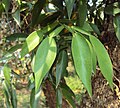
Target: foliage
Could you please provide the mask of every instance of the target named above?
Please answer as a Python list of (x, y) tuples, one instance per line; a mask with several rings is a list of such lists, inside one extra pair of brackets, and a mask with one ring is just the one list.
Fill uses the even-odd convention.
[(18, 51), (20, 60), (25, 63), (25, 58), (26, 60), (27, 56), (31, 63), (32, 71), (30, 72), (28, 71), (29, 83), (29, 87), (31, 91), (31, 99), (30, 104), (32, 108), (36, 108), (37, 103), (38, 99), (36, 99), (41, 90), (46, 79), (49, 79), (52, 83), (57, 93), (57, 106), (58, 108), (62, 106), (62, 98), (65, 97), (65, 99), (69, 101), (73, 108), (75, 108), (74, 98), (74, 94), (70, 88), (66, 84), (64, 81), (64, 77), (67, 77), (68, 71), (66, 70), (68, 62), (68, 54), (70, 51), (72, 58), (73, 63), (74, 61), (75, 70), (88, 92), (91, 98), (92, 97), (92, 93), (91, 78), (94, 73), (95, 75), (97, 61), (103, 75), (110, 85), (111, 89), (113, 89), (113, 79), (112, 81), (113, 73), (112, 64), (109, 56), (104, 46), (99, 39), (104, 28), (102, 25), (105, 20), (105, 16), (102, 13), (113, 16), (114, 29), (119, 40), (120, 40), (120, 5), (118, 2), (106, 4), (104, 0), (99, 1), (95, 0), (90, 1), (84, 0), (34, 0), (30, 1), (16, 0), (15, 5), (9, 0), (3, 0), (0, 3), (0, 12), (1, 18), (4, 12), (8, 21), (14, 20), (18, 26), (20, 32), (15, 33), (11, 34), (5, 37), (6, 42), (15, 42), (15, 41), (19, 42), (15, 46), (11, 46), (11, 48), (5, 52), (7, 52), (0, 60), (1, 63), (5, 63), (3, 71), (4, 71), (4, 75), (5, 79), (3, 82), (4, 89), (6, 100), (6, 106), (9, 108), (10, 104), (16, 108), (17, 103), (16, 99), (16, 95), (12, 95), (15, 93), (15, 89), (13, 85), (10, 81), (11, 79), (10, 75), (11, 71), (10, 67), (6, 67), (9, 61), (15, 58), (15, 52)]

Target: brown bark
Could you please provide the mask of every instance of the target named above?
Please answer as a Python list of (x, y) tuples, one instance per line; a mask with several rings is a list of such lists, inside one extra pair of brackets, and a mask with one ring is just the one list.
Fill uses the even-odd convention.
[[(48, 80), (46, 80), (45, 83), (45, 87), (43, 89), (44, 95), (45, 93), (46, 101), (46, 105), (50, 108), (56, 108), (56, 93), (54, 88), (53, 87), (52, 83)], [(66, 100), (63, 98), (62, 103), (62, 108), (70, 108), (70, 107)]]

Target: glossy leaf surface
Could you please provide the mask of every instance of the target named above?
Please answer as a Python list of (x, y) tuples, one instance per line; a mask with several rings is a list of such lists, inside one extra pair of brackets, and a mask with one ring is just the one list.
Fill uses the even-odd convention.
[(37, 93), (41, 84), (43, 79), (45, 76), (49, 71), (49, 70), (51, 67), (56, 57), (56, 53), (57, 49), (56, 47), (56, 43), (54, 39), (50, 37), (48, 37), (44, 39), (38, 48), (37, 52), (36, 53), (34, 66), (35, 78), (35, 92)]

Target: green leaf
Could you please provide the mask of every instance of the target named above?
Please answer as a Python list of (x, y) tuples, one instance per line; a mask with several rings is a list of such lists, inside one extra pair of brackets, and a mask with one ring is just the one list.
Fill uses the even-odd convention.
[(6, 62), (11, 59), (14, 58), (12, 54), (8, 54), (6, 55), (1, 58), (0, 59), (0, 64), (2, 62)]
[(81, 33), (82, 34), (90, 36), (93, 36), (88, 32), (86, 31), (82, 28), (75, 26), (71, 26), (71, 30), (72, 29)]
[(76, 107), (74, 99), (75, 96), (71, 89), (65, 84), (62, 84), (61, 87), (63, 96), (64, 96), (66, 100), (67, 98), (67, 101), (71, 104), (72, 108), (76, 108)]
[(119, 41), (120, 41), (120, 15), (116, 15), (114, 18), (114, 27), (116, 35)]
[(38, 0), (35, 4), (33, 9), (32, 16), (32, 26), (34, 26), (37, 22), (40, 14), (46, 2), (46, 0)]
[(65, 0), (66, 8), (67, 8), (68, 18), (70, 19), (72, 12), (75, 0)]
[(57, 28), (48, 35), (51, 37), (53, 37), (58, 35), (64, 28), (63, 24), (62, 26), (61, 26)]
[(93, 30), (88, 22), (84, 22), (84, 26), (83, 24), (82, 29), (89, 32), (93, 31)]
[(0, 17), (1, 17), (3, 10), (4, 12), (4, 8), (1, 2), (0, 4)]
[(98, 25), (96, 25), (92, 23), (90, 23), (90, 25), (96, 34), (100, 35), (100, 32), (97, 26)]
[(37, 30), (39, 31), (35, 31), (30, 34), (26, 39), (25, 43), (23, 44), (21, 54), (21, 58), (25, 56), (25, 55), (31, 51), (40, 43), (43, 38), (43, 34), (41, 30)]
[(11, 108), (10, 103), (10, 93), (8, 89), (9, 89), (6, 84), (4, 80), (2, 84), (3, 86), (3, 90), (5, 97), (6, 106), (7, 108)]
[(88, 41), (87, 41), (89, 45), (91, 51), (92, 57), (92, 67), (93, 65), (92, 72), (95, 73), (96, 71), (97, 59), (96, 54), (90, 42)]
[(21, 58), (25, 56), (25, 55), (31, 51), (40, 43), (43, 38), (43, 34), (50, 31), (51, 30), (55, 28), (58, 24), (58, 22), (54, 22), (54, 23), (45, 27), (40, 30), (35, 31), (30, 34), (27, 38), (25, 42), (22, 47), (21, 56)]
[(81, 0), (79, 2), (78, 10), (79, 18), (80, 27), (83, 27), (85, 20), (86, 22), (87, 10), (87, 5), (85, 1), (84, 2)]
[(12, 54), (13, 53), (22, 47), (22, 44), (18, 44), (10, 48), (7, 52), (6, 54), (5, 52), (5, 56), (7, 54)]
[(83, 36), (77, 33), (75, 33), (74, 35), (73, 33), (72, 44), (72, 52), (75, 68), (78, 75), (82, 81), (88, 92), (91, 97), (92, 95), (92, 90), (91, 83), (92, 67), (92, 58), (90, 48), (87, 42)]
[(105, 13), (111, 15), (115, 15), (120, 13), (120, 9), (119, 4), (120, 6), (119, 2), (114, 2), (116, 3), (111, 4), (106, 7), (105, 8)]
[(94, 36), (90, 36), (90, 40), (96, 53), (98, 61), (99, 66), (103, 75), (107, 80), (111, 88), (113, 89), (113, 79), (112, 81), (113, 73), (112, 64), (108, 54), (102, 43), (96, 38)]
[(36, 95), (35, 92), (35, 88), (33, 88), (30, 95), (30, 104), (31, 108), (38, 108), (39, 107), (38, 104), (40, 96), (41, 91), (40, 93), (39, 91)]
[(38, 48), (37, 52), (36, 53), (34, 66), (35, 78), (35, 92), (37, 93), (41, 84), (43, 79), (48, 72), (52, 65), (56, 57), (56, 53), (57, 49), (55, 40), (53, 38), (49, 37), (48, 37), (44, 39)]
[(12, 16), (16, 22), (19, 26), (20, 28), (20, 9), (17, 9), (12, 15)]
[(11, 69), (7, 66), (9, 65), (5, 64), (3, 69), (5, 80), (7, 83), (8, 84), (10, 85), (10, 77)]
[(5, 10), (8, 15), (8, 11), (10, 7), (10, 0), (2, 0), (2, 3)]
[(62, 94), (60, 89), (57, 89), (56, 96), (57, 103), (57, 107), (55, 108), (62, 108)]
[(17, 40), (22, 41), (26, 39), (28, 35), (24, 33), (16, 33), (12, 34), (7, 37), (6, 36), (6, 40), (12, 41), (16, 41)]
[(11, 103), (13, 107), (13, 108), (17, 108), (17, 99), (15, 87), (12, 85), (11, 92)]
[(66, 68), (68, 64), (68, 57), (66, 51), (64, 51), (64, 50), (60, 52), (59, 56), (58, 60), (59, 59), (57, 64), (56, 67), (56, 88), (57, 88), (60, 82), (62, 75), (66, 72)]

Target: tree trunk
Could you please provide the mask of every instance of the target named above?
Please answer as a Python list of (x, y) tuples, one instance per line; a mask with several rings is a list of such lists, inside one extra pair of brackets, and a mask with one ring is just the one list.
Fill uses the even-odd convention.
[[(48, 80), (46, 80), (45, 83), (45, 88), (44, 86), (43, 91), (45, 95), (46, 99), (46, 103), (47, 107), (52, 108), (56, 108), (56, 93), (54, 88), (53, 87), (52, 83)], [(62, 108), (70, 108), (70, 107), (66, 100), (63, 98), (62, 103)]]

